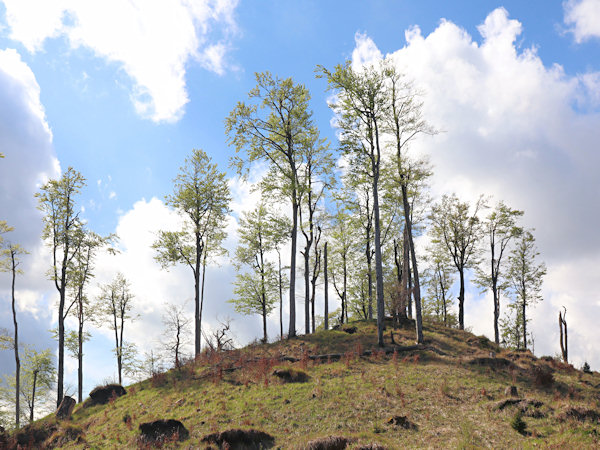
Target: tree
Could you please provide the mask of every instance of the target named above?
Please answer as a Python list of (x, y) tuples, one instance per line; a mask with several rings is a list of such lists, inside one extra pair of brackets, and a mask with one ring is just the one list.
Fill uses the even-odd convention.
[(336, 125), (340, 131), (342, 150), (356, 159), (356, 163), (364, 167), (367, 161), (368, 175), (371, 182), (371, 192), (373, 200), (374, 226), (374, 240), (378, 334), (378, 345), (383, 347), (384, 309), (384, 294), (379, 197), (379, 187), (382, 162), (382, 149), (380, 143), (380, 136), (389, 104), (388, 91), (385, 84), (385, 78), (378, 68), (371, 66), (358, 71), (353, 70), (349, 61), (342, 65), (337, 65), (332, 72), (321, 66), (316, 67), (319, 75), (327, 78), (328, 88), (336, 93), (336, 99), (329, 105), (336, 114)]
[(19, 353), (18, 325), (16, 311), (15, 286), (16, 275), (24, 273), (19, 269), (20, 261), (20, 256), (27, 253), (19, 244), (8, 244), (0, 253), (0, 271), (10, 272), (12, 277), (11, 286), (11, 302), (14, 330), (14, 336), (12, 341), (12, 345), (14, 350), (15, 364), (15, 420), (16, 428), (19, 428), (20, 408), (20, 371), (21, 367)]
[(517, 219), (523, 215), (523, 211), (516, 210), (512, 210), (501, 201), (489, 215), (483, 225), (484, 229), (489, 241), (490, 257), (490, 262), (491, 270), (487, 273), (479, 267), (477, 273), (476, 284), (484, 288), (492, 290), (494, 305), (494, 327), (495, 343), (500, 344), (499, 326), (500, 308), (500, 291), (506, 287), (501, 281), (501, 265), (505, 250), (512, 239), (517, 237), (522, 233), (522, 229), (516, 225)]
[(70, 274), (69, 267), (79, 250), (77, 236), (82, 225), (76, 208), (75, 199), (85, 185), (85, 178), (70, 166), (59, 180), (50, 180), (41, 187), (40, 192), (36, 193), (39, 203), (38, 207), (44, 214), (44, 226), (42, 237), (52, 250), (52, 267), (50, 271), (50, 278), (54, 283), (59, 294), (58, 317), (58, 368), (57, 391), (57, 407), (63, 399), (64, 382), (65, 312), (67, 288), (70, 280)]
[(559, 310), (559, 317), (560, 339), (560, 345), (563, 362), (568, 365), (568, 335), (566, 317), (566, 309), (563, 305), (564, 313), (563, 315)]
[[(51, 394), (56, 373), (50, 348), (40, 352), (29, 346), (25, 345), (22, 349), (21, 367), (21, 371), (19, 387), (19, 414), (21, 419), (26, 419), (31, 423), (34, 419), (34, 412), (39, 406), (51, 401)], [(9, 405), (13, 406), (16, 389), (16, 373), (15, 376), (6, 377), (5, 382), (8, 386), (8, 390), (2, 389), (2, 395)], [(10, 338), (10, 345), (12, 348), (13, 342)]]
[(78, 402), (82, 402), (83, 398), (83, 344), (89, 339), (90, 334), (84, 330), (85, 324), (88, 320), (92, 319), (95, 313), (86, 292), (87, 285), (93, 276), (94, 260), (99, 250), (110, 243), (114, 239), (113, 235), (103, 237), (91, 231), (80, 228), (76, 236), (76, 245), (79, 249), (70, 265), (69, 288), (72, 297), (72, 301), (64, 315), (71, 313), (77, 319), (78, 327), (77, 332), (65, 337), (65, 346), (78, 361)]
[(122, 376), (123, 368), (130, 365), (133, 350), (130, 344), (125, 343), (124, 338), (124, 326), (127, 321), (135, 319), (131, 313), (133, 306), (133, 300), (134, 296), (131, 292), (129, 283), (121, 273), (118, 273), (112, 282), (102, 287), (102, 291), (98, 301), (97, 307), (100, 313), (99, 318), (108, 324), (110, 329), (114, 331), (115, 343), (115, 353), (117, 362), (118, 376), (118, 382), (122, 385)]
[[(288, 338), (296, 337), (296, 299), (295, 295), (298, 216), (302, 193), (299, 172), (305, 153), (305, 149), (314, 143), (318, 132), (311, 119), (312, 113), (308, 108), (310, 97), (309, 91), (302, 85), (293, 83), (292, 78), (280, 79), (266, 72), (256, 74), (257, 85), (248, 93), (250, 104), (239, 102), (226, 120), (226, 130), (230, 145), (235, 146), (236, 156), (231, 160), (231, 164), (240, 176), (247, 177), (251, 166), (262, 162), (268, 164), (268, 173), (261, 184), (266, 192), (276, 192), (290, 200), (292, 208), (291, 215), (291, 250), (289, 300), (290, 310)], [(237, 156), (241, 151), (245, 151), (245, 158)]]
[(407, 164), (406, 151), (411, 141), (420, 134), (435, 134), (434, 129), (422, 118), (422, 102), (420, 102), (411, 82), (405, 80), (404, 75), (398, 72), (392, 64), (388, 64), (383, 67), (384, 76), (389, 84), (389, 91), (391, 107), (387, 109), (387, 127), (394, 137), (395, 148), (394, 157), (397, 168), (397, 180), (401, 190), (407, 243), (411, 258), (410, 264), (412, 268), (414, 284), (412, 291), (415, 302), (415, 316), (417, 343), (423, 343), (420, 284), (417, 260), (413, 240), (412, 214), (409, 197), (409, 182), (416, 186), (413, 179), (419, 181), (429, 176), (431, 172), (423, 170), (411, 170), (411, 165)]
[[(174, 193), (166, 197), (166, 202), (186, 219), (181, 231), (160, 231), (158, 240), (152, 246), (157, 252), (155, 258), (163, 268), (180, 263), (187, 265), (193, 271), (195, 293), (194, 340), (196, 357), (200, 354), (201, 344), (201, 312), (200, 289), (202, 268), (204, 268), (209, 249), (220, 248), (220, 243), (226, 236), (220, 231), (229, 211), (230, 195), (225, 173), (219, 171), (216, 164), (212, 164), (209, 156), (202, 150), (194, 149), (190, 158), (186, 158), (184, 166), (180, 168), (180, 172), (174, 180)], [(206, 243), (210, 237), (210, 246)]]
[(460, 281), (459, 302), (459, 328), (464, 330), (465, 270), (475, 266), (478, 262), (478, 249), (477, 245), (482, 235), (482, 226), (477, 214), (484, 205), (483, 197), (479, 197), (472, 209), (468, 202), (460, 202), (456, 194), (442, 196), (441, 202), (433, 206), (430, 217), (432, 224), (432, 243), (444, 246), (452, 260), (459, 274)]
[(508, 277), (513, 296), (513, 302), (511, 306), (515, 309), (517, 317), (516, 323), (520, 331), (520, 335), (522, 339), (523, 349), (527, 349), (528, 340), (527, 327), (529, 320), (527, 317), (527, 308), (542, 300), (541, 293), (541, 289), (544, 277), (546, 273), (546, 267), (544, 263), (537, 263), (536, 259), (539, 254), (535, 245), (535, 239), (531, 231), (527, 229), (519, 238), (509, 257), (509, 262)]
[[(181, 360), (180, 357), (182, 347), (187, 344), (187, 329), (192, 320), (186, 317), (184, 305), (167, 304), (162, 317), (162, 321), (165, 328), (163, 334), (164, 338), (164, 344), (167, 350), (174, 355), (174, 367), (179, 369)], [(150, 355), (153, 359), (153, 354)]]
[[(306, 147), (303, 164), (300, 171), (301, 179), (302, 202), (299, 209), (299, 215), (300, 229), (305, 239), (305, 245), (301, 253), (304, 258), (305, 300), (305, 333), (309, 334), (311, 330), (310, 325), (312, 315), (312, 333), (314, 330), (314, 293), (316, 281), (320, 270), (320, 253), (318, 249), (318, 244), (321, 237), (321, 229), (317, 224), (317, 209), (325, 194), (325, 189), (333, 184), (334, 180), (332, 176), (334, 163), (329, 147), (324, 140), (319, 140), (316, 134), (312, 143)], [(311, 275), (310, 260), (314, 243), (314, 262)], [(309, 308), (312, 304), (312, 314)]]
[(452, 262), (444, 248), (438, 244), (427, 247), (427, 258), (429, 265), (426, 273), (428, 301), (424, 305), (425, 314), (434, 316), (442, 321), (445, 326), (449, 326), (457, 318), (448, 312), (453, 303), (449, 292), (454, 280), (452, 273)]
[[(231, 300), (237, 311), (244, 314), (261, 314), (263, 323), (263, 342), (267, 342), (267, 317), (272, 311), (276, 304), (279, 286), (277, 272), (273, 263), (267, 260), (267, 254), (275, 250), (282, 237), (289, 233), (289, 223), (283, 218), (270, 213), (265, 203), (261, 201), (254, 210), (244, 214), (240, 217), (239, 232), (239, 244), (236, 250), (236, 265), (238, 272), (236, 276), (234, 292), (237, 297)], [(244, 265), (250, 267), (250, 272), (239, 272)]]

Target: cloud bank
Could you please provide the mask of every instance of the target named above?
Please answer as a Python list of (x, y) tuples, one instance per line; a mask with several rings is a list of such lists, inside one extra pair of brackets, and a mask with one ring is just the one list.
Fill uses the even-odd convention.
[(569, 30), (574, 36), (575, 42), (581, 43), (592, 38), (600, 38), (600, 1), (596, 0), (569, 0), (564, 3), (564, 10), (565, 14), (564, 21), (570, 27)]
[(42, 0), (2, 0), (6, 8), (6, 20), (10, 30), (10, 38), (20, 42), (31, 52), (41, 52), (46, 39), (65, 37), (72, 49), (84, 48), (92, 51), (96, 56), (118, 64), (134, 82), (131, 95), (136, 111), (142, 116), (157, 122), (176, 122), (183, 114), (185, 104), (189, 101), (185, 84), (186, 67), (191, 60), (196, 60), (205, 68), (222, 75), (228, 67), (225, 58), (231, 35), (237, 31), (233, 16), (238, 0), (175, 0), (167, 2), (156, 0), (121, 0), (91, 1), (69, 0), (48, 1)]

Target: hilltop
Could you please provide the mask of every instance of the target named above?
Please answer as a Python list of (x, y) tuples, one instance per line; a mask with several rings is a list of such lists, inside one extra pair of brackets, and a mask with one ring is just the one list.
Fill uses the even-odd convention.
[(498, 448), (545, 447), (596, 448), (600, 445), (600, 374), (583, 372), (549, 357), (537, 358), (529, 352), (514, 352), (501, 349), (484, 337), (434, 324), (425, 325), (425, 345), (415, 347), (412, 321), (395, 327), (389, 321), (385, 334), (387, 348), (377, 348), (375, 322), (353, 322), (337, 330), (323, 331), (282, 342), (251, 345), (242, 349), (216, 353), (206, 353), (198, 360), (127, 387), (127, 393), (104, 404), (91, 405), (90, 400), (76, 406), (70, 420), (58, 421), (52, 415), (38, 421), (10, 438), (13, 446), (16, 438), (37, 448), (43, 444), (63, 448), (142, 448), (154, 445), (140, 439), (139, 424), (160, 419), (180, 420), (188, 432), (160, 444), (165, 448), (229, 448), (223, 441), (234, 434), (219, 434), (231, 430), (257, 430), (253, 436), (262, 444), (237, 448), (391, 448), (418, 447), (455, 448), (488, 447)]

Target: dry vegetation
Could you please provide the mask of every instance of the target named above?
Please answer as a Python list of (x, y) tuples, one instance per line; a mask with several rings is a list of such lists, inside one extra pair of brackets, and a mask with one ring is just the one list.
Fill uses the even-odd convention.
[[(180, 420), (190, 432), (186, 440), (168, 439), (159, 444), (166, 448), (227, 448), (227, 435), (257, 439), (244, 447), (230, 442), (232, 448), (401, 448), (406, 447), (461, 448), (483, 447), (502, 448), (541, 447), (562, 448), (598, 448), (600, 444), (600, 374), (583, 372), (549, 358), (538, 359), (528, 352), (501, 351), (486, 338), (433, 325), (426, 326), (424, 347), (414, 349), (412, 326), (394, 330), (395, 345), (380, 351), (375, 345), (376, 331), (374, 322), (358, 322), (356, 332), (328, 331), (273, 344), (249, 346), (243, 349), (220, 353), (206, 353), (195, 362), (128, 387), (126, 395), (112, 400), (107, 404), (76, 408), (71, 421), (57, 422), (51, 417), (37, 422), (34, 428), (52, 430), (46, 442), (66, 448), (133, 448), (150, 446), (140, 441), (139, 424), (160, 419)], [(512, 397), (506, 389), (513, 385), (517, 387), (517, 395)], [(385, 341), (391, 342), (389, 324)]]

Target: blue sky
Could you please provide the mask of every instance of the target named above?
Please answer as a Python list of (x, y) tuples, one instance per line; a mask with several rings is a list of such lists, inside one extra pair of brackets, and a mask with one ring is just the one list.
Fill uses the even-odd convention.
[[(254, 85), (254, 72), (268, 70), (281, 77), (290, 76), (310, 89), (315, 120), (323, 135), (335, 140), (324, 82), (313, 77), (316, 64), (331, 67), (348, 59), (361, 63), (388, 56), (424, 90), (425, 114), (444, 134), (417, 144), (414, 152), (430, 155), (435, 167), (432, 195), (455, 191), (467, 199), (484, 192), (526, 211), (526, 226), (536, 227), (540, 251), (549, 268), (543, 301), (534, 312), (537, 353), (557, 353), (557, 308), (567, 306), (573, 345), (571, 353), (578, 365), (586, 358), (596, 370), (600, 365), (600, 351), (591, 344), (600, 338), (596, 323), (600, 313), (593, 268), (600, 260), (600, 243), (594, 229), (599, 217), (596, 144), (600, 127), (600, 1), (432, 1), (239, 1), (231, 0), (148, 2), (139, 0), (94, 2), (0, 0), (0, 149), (7, 157), (0, 162), (0, 216), (16, 228), (12, 239), (23, 243), (33, 254), (24, 261), (25, 274), (19, 281), (24, 340), (50, 346), (46, 330), (52, 326), (55, 292), (44, 276), (48, 255), (39, 238), (41, 224), (32, 196), (41, 182), (72, 165), (89, 180), (80, 200), (91, 228), (103, 234), (119, 232), (123, 253), (115, 260), (104, 258), (99, 263), (97, 283), (110, 281), (117, 269), (133, 280), (142, 316), (130, 334), (144, 351), (154, 346), (145, 336), (158, 334), (163, 301), (181, 301), (192, 296), (190, 278), (183, 268), (161, 273), (147, 245), (159, 225), (169, 226), (174, 220), (162, 202), (178, 169), (192, 148), (203, 148), (224, 171), (233, 152), (226, 142), (224, 119)], [(238, 325), (238, 340), (244, 342), (260, 334), (259, 321), (240, 319), (224, 301), (230, 298), (231, 264), (224, 260), (207, 275), (208, 324), (230, 314)], [(114, 374), (108, 334), (96, 330), (87, 355), (93, 369), (88, 388)], [(472, 290), (466, 306), (467, 322), (477, 333), (491, 333), (490, 300)], [(230, 173), (237, 214), (255, 201), (248, 188)], [(6, 277), (0, 278), (0, 326), (8, 327), (8, 285)], [(231, 218), (229, 246), (235, 248), (235, 220)], [(4, 354), (0, 359), (4, 370), (11, 363)]]

